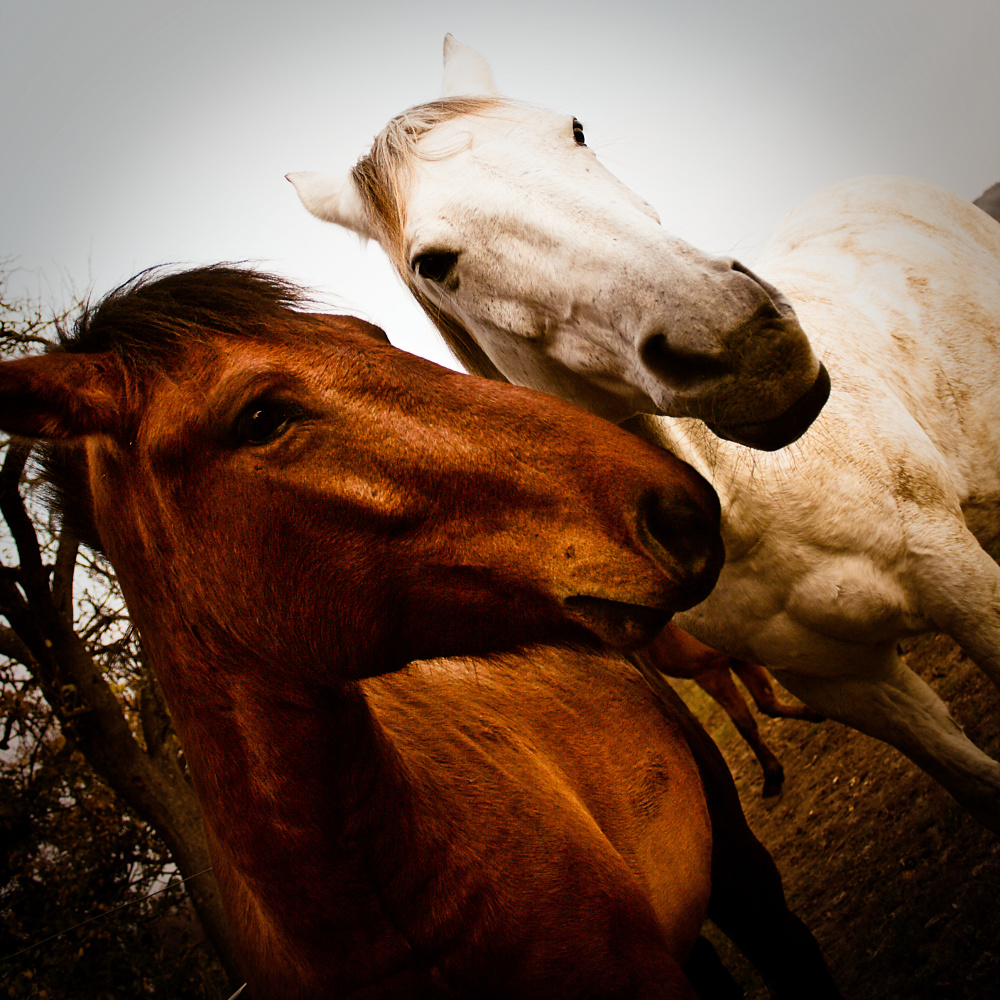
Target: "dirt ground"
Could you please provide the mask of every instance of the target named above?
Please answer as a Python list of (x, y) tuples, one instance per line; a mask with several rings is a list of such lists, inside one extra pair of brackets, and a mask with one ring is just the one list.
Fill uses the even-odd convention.
[[(764, 736), (785, 767), (786, 781), (782, 798), (769, 804), (760, 798), (761, 772), (755, 758), (720, 708), (691, 683), (673, 682), (715, 738), (732, 769), (750, 825), (772, 853), (781, 871), (790, 905), (817, 937), (835, 978), (848, 1000), (998, 1000), (1000, 996), (1000, 840), (969, 818), (946, 793), (895, 750), (831, 721), (815, 724), (758, 717)], [(1000, 757), (1000, 694), (948, 638), (930, 635), (908, 641), (903, 648), (908, 662), (942, 695), (971, 739), (993, 756)], [(768, 996), (756, 975), (720, 934), (712, 939), (752, 1000)]]

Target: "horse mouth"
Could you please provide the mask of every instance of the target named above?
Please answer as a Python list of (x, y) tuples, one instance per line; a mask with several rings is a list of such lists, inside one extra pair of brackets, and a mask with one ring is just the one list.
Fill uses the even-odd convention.
[(582, 595), (573, 595), (564, 599), (563, 603), (573, 619), (611, 646), (624, 651), (634, 650), (647, 644), (659, 633), (672, 617), (672, 613), (664, 609), (632, 604), (604, 598)]
[(815, 383), (801, 397), (780, 415), (762, 422), (730, 425), (722, 425), (706, 421), (710, 430), (721, 438), (759, 450), (770, 451), (779, 450), (801, 437), (820, 413), (830, 394), (831, 380), (825, 367), (821, 362)]

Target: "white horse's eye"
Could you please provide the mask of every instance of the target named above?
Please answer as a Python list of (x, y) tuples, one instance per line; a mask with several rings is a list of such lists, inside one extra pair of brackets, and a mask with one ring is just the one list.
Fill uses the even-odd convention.
[(586, 142), (585, 136), (582, 125), (579, 120), (574, 117), (572, 125), (574, 140), (578, 145), (585, 146)]
[(411, 262), (411, 267), (414, 272), (431, 281), (438, 283), (445, 281), (457, 262), (458, 254), (450, 251), (432, 251), (417, 255)]

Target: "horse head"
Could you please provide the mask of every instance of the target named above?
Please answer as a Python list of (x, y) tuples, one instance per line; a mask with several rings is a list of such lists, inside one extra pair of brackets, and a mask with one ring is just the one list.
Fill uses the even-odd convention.
[(528, 390), (470, 378), (392, 348), (379, 330), (357, 319), (304, 312), (298, 291), (275, 279), (233, 269), (211, 268), (133, 282), (88, 314), (65, 350), (0, 364), (0, 425), (8, 432), (51, 442), (49, 463), (62, 478), (63, 506), (86, 501), (80, 531), (110, 556), (132, 614), (157, 662), (185, 643), (210, 659), (267, 664), (270, 671), (300, 670), (317, 680), (361, 676), (432, 656), (485, 651), (539, 641), (602, 639), (626, 647), (649, 640), (674, 610), (701, 601), (713, 584), (722, 560), (717, 501), (707, 484), (688, 466), (574, 407)]
[(310, 213), (379, 241), (411, 290), (469, 371), (554, 393), (618, 423), (640, 412), (702, 419), (721, 436), (764, 449), (780, 448), (804, 433), (826, 400), (830, 383), (788, 301), (780, 291), (733, 259), (709, 256), (664, 231), (654, 210), (607, 171), (588, 148), (578, 119), (499, 98), (483, 57), (447, 36), (443, 98), (395, 117), (347, 177), (295, 172), (288, 175)]

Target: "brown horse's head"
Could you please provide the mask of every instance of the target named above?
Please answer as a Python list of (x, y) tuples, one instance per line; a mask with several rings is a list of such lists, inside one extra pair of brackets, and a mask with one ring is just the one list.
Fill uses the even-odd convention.
[(717, 501), (704, 481), (682, 462), (565, 403), (533, 392), (454, 373), (390, 347), (380, 330), (354, 318), (304, 313), (299, 293), (275, 278), (219, 267), (133, 281), (87, 313), (62, 351), (0, 364), (0, 425), (8, 432), (46, 440), (63, 508), (84, 538), (105, 550), (119, 574), (129, 607), (160, 669), (178, 648), (196, 651), (202, 662), (268, 663), (268, 669), (323, 680), (398, 667), (415, 658), (478, 652), (536, 641), (576, 641), (593, 635), (626, 647), (649, 639), (673, 611), (700, 601), (713, 585), (722, 560)]

